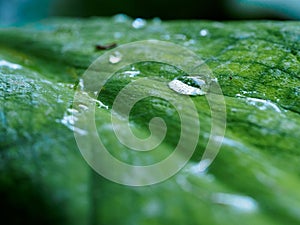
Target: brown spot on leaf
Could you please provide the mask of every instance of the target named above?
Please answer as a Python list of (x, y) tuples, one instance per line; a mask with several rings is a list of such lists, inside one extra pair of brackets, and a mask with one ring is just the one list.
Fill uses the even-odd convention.
[(109, 43), (111, 44), (104, 45), (98, 44), (95, 46), (96, 50), (107, 50), (117, 47), (117, 44), (115, 43)]

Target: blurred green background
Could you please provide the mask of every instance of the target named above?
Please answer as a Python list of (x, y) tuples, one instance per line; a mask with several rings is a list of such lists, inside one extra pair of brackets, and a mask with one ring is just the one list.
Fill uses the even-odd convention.
[(220, 20), (251, 19), (277, 19), (282, 20), (293, 19), (300, 19), (300, 0), (213, 0), (209, 1), (205, 0), (172, 0), (174, 1), (160, 0), (145, 1), (137, 0), (113, 0), (109, 1), (105, 0), (0, 0), (0, 25), (4, 26), (17, 25), (42, 19), (53, 16), (68, 16), (79, 17), (102, 16), (111, 16), (119, 13), (123, 13), (133, 17), (151, 18), (156, 17), (163, 19), (197, 19)]

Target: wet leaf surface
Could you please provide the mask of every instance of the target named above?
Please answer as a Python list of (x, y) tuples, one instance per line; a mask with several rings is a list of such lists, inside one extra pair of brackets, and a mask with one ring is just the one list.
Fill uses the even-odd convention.
[[(38, 224), (47, 221), (53, 224), (152, 224), (240, 224), (240, 220), (245, 224), (300, 224), (300, 218), (300, 149), (300, 26), (299, 22), (235, 22), (177, 21), (172, 22), (134, 21), (126, 17), (116, 17), (109, 19), (96, 18), (87, 20), (65, 19), (54, 19), (18, 28), (0, 29), (0, 181), (2, 205), (5, 220), (17, 223), (13, 219), (16, 205), (22, 205), (17, 209), (24, 212), (24, 201), (31, 205), (32, 209), (25, 211), (24, 223)], [(225, 138), (218, 156), (206, 173), (196, 173), (193, 168), (200, 159), (206, 144), (210, 130), (210, 110), (203, 96), (192, 97), (199, 112), (201, 131), (196, 152), (184, 170), (163, 183), (147, 187), (126, 187), (111, 182), (94, 173), (83, 159), (76, 145), (72, 131), (66, 118), (71, 107), (76, 86), (82, 74), (95, 59), (106, 51), (95, 51), (95, 46), (98, 42), (123, 44), (144, 39), (155, 39), (172, 42), (192, 50), (204, 60), (218, 80), (225, 97), (227, 112), (227, 125)], [(153, 77), (170, 80), (183, 75), (183, 71), (161, 64), (148, 62), (136, 64), (120, 71), (111, 78), (100, 95), (99, 100), (110, 107), (97, 109), (96, 119), (102, 139), (112, 147), (115, 156), (130, 163), (152, 163), (167, 156), (176, 145), (180, 126), (178, 116), (172, 107), (163, 101), (149, 98), (142, 101), (133, 108), (131, 119), (138, 134), (147, 136), (149, 119), (158, 115), (165, 119), (169, 129), (164, 143), (159, 150), (140, 160), (140, 154), (124, 153), (124, 149), (109, 131), (101, 128), (107, 123), (114, 98), (125, 85), (140, 77)], [(143, 92), (147, 85), (135, 87), (134, 92)], [(11, 191), (17, 194), (8, 198), (2, 197)], [(38, 211), (42, 217), (33, 217)], [(30, 200), (18, 196), (29, 196)]]

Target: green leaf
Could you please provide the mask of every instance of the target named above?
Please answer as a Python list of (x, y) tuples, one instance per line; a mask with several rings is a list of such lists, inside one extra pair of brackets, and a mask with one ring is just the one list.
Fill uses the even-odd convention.
[[(231, 22), (183, 21), (162, 22), (150, 21), (140, 29), (133, 28), (131, 19), (120, 20), (99, 18), (80, 20), (63, 18), (49, 20), (18, 28), (0, 29), (0, 36), (0, 172), (1, 219), (8, 224), (131, 224), (147, 225), (165, 224), (241, 224), (300, 224), (300, 169), (299, 164), (300, 128), (300, 22)], [(123, 186), (107, 180), (92, 171), (81, 155), (75, 141), (71, 125), (67, 120), (77, 85), (83, 73), (93, 61), (106, 51), (95, 51), (95, 45), (115, 43), (119, 45), (146, 39), (154, 39), (172, 42), (190, 49), (203, 59), (219, 82), (225, 98), (227, 113), (226, 134), (218, 156), (205, 173), (197, 173), (194, 169), (203, 154), (211, 127), (210, 109), (204, 96), (192, 97), (198, 111), (201, 128), (197, 149), (192, 158), (183, 170), (168, 180), (152, 186), (140, 187)], [(130, 114), (134, 133), (138, 136), (145, 137), (149, 136), (148, 123), (152, 117), (161, 116), (169, 128), (163, 144), (150, 155), (128, 152), (110, 131), (100, 128), (109, 123), (111, 107), (115, 97), (124, 86), (134, 79), (123, 75), (132, 68), (126, 67), (116, 73), (101, 92), (99, 100), (109, 106), (109, 110), (102, 108), (96, 110), (96, 121), (102, 140), (110, 146), (115, 157), (132, 164), (153, 163), (167, 157), (176, 145), (180, 132), (180, 119), (170, 104), (149, 98), (137, 103)], [(132, 65), (143, 77), (170, 80), (185, 73), (171, 66), (152, 62), (145, 62)], [(149, 86), (136, 86), (133, 93), (141, 93)], [(24, 218), (21, 222), (16, 218)]]

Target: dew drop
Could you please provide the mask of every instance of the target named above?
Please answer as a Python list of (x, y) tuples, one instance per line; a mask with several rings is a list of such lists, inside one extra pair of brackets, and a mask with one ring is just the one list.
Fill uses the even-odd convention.
[(258, 206), (256, 201), (252, 198), (248, 196), (239, 195), (224, 193), (215, 193), (212, 197), (213, 202), (224, 205), (230, 206), (242, 211), (249, 212), (253, 212), (257, 210)]
[(207, 29), (202, 29), (202, 31), (201, 29), (199, 33), (200, 35), (200, 36), (204, 37), (208, 35), (208, 33), (209, 33)]
[(79, 113), (77, 110), (73, 109), (67, 109), (67, 112), (65, 112), (63, 118), (60, 120), (56, 120), (56, 122), (58, 122), (62, 124), (74, 132), (75, 132), (81, 135), (87, 135), (88, 132), (85, 130), (83, 130), (75, 126), (76, 121), (78, 121), (78, 119), (75, 115)]
[(115, 52), (109, 56), (109, 62), (113, 64), (115, 64), (121, 61), (122, 57), (122, 54), (119, 52), (117, 51)]
[(175, 34), (174, 37), (175, 39), (180, 40), (186, 40), (186, 35), (182, 34)]
[(252, 105), (256, 107), (261, 110), (264, 110), (271, 109), (275, 111), (280, 113), (281, 111), (277, 105), (268, 100), (253, 98), (247, 97), (249, 98), (246, 98), (249, 105)]
[(80, 79), (79, 80), (79, 81), (78, 85), (80, 89), (80, 90), (84, 90), (84, 82), (82, 78)]
[(196, 41), (192, 39), (190, 39), (190, 40), (185, 42), (184, 45), (184, 46), (188, 46), (193, 45), (197, 42)]
[(78, 110), (72, 108), (68, 108), (67, 111), (67, 112), (75, 114), (78, 113)]
[(160, 25), (162, 22), (160, 18), (158, 17), (156, 17), (152, 19), (152, 23), (155, 25)]
[(130, 17), (125, 14), (118, 14), (113, 17), (113, 18), (116, 23), (125, 23), (129, 21), (130, 19)]
[(147, 24), (146, 20), (139, 18), (135, 19), (132, 23), (132, 27), (136, 29), (140, 29), (146, 26), (146, 22)]
[(78, 106), (81, 110), (85, 111), (89, 109), (87, 105), (83, 104), (79, 104)]
[(108, 109), (109, 107), (108, 106), (104, 104), (100, 101), (96, 99), (90, 99), (95, 102), (98, 108), (103, 108)]
[(172, 37), (168, 34), (165, 34), (160, 37), (165, 40), (170, 40), (171, 38)]
[[(249, 105), (254, 106), (260, 110), (271, 110), (275, 111), (279, 113), (281, 113), (281, 111), (279, 107), (274, 103), (269, 100), (259, 99), (258, 98), (246, 97), (245, 96), (240, 94), (236, 94), (236, 97), (242, 98), (246, 99), (246, 101)], [(245, 92), (248, 93), (250, 92)]]
[(0, 67), (3, 66), (3, 67), (7, 67), (13, 69), (20, 69), (23, 67), (17, 64), (12, 63), (4, 60), (0, 60)]
[(129, 71), (125, 71), (124, 74), (131, 78), (135, 77), (140, 74), (140, 71), (135, 70), (131, 70)]
[(119, 39), (124, 36), (123, 35), (121, 32), (115, 32), (114, 34), (114, 38)]
[(300, 87), (296, 87), (295, 89), (294, 87), (294, 93), (296, 96), (300, 96)]
[(180, 94), (187, 95), (195, 96), (198, 95), (204, 95), (206, 94), (208, 90), (208, 86), (205, 80), (201, 79), (200, 77), (194, 76), (181, 76), (183, 77), (178, 77), (173, 80), (168, 84), (169, 88), (176, 92)]

